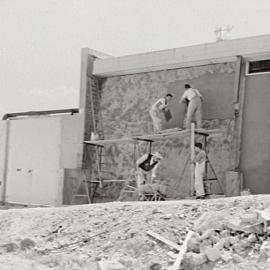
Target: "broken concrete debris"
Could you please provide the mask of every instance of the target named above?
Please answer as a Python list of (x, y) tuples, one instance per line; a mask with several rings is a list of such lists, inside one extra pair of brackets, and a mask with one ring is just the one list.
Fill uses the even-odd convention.
[[(13, 256), (19, 257), (21, 262), (30, 260), (36, 269), (68, 270), (72, 269), (111, 270), (166, 270), (170, 269), (185, 270), (199, 270), (264, 269), (263, 266), (270, 263), (270, 250), (268, 214), (270, 205), (257, 196), (190, 202), (184, 201), (168, 202), (119, 203), (78, 206), (63, 208), (33, 209), (16, 210), (0, 212), (0, 223), (1, 227), (0, 242), (0, 264), (8, 264), (8, 258)], [(193, 231), (192, 235), (187, 242), (188, 231)], [(26, 270), (31, 268), (23, 268), (20, 264), (17, 269)], [(180, 253), (186, 242), (185, 252)], [(175, 264), (180, 262), (180, 268)], [(253, 269), (248, 267), (254, 265)], [(256, 269), (257, 265), (262, 267)]]
[(101, 261), (98, 263), (100, 270), (124, 270), (128, 269), (116, 260), (112, 260), (110, 261)]
[[(207, 262), (216, 262), (221, 260), (225, 263), (231, 261), (237, 264), (243, 261), (248, 251), (252, 250), (249, 254), (254, 254), (253, 249), (258, 247), (255, 244), (261, 243), (264, 238), (268, 236), (263, 228), (263, 222), (270, 220), (269, 209), (265, 209), (264, 211), (260, 211), (259, 214), (252, 212), (240, 216), (234, 213), (232, 214), (227, 211), (209, 212), (202, 215), (195, 224), (196, 231), (189, 240), (187, 244), (187, 253), (185, 254), (183, 263), (187, 269), (192, 269), (198, 265), (207, 264)], [(270, 241), (264, 241), (261, 246), (259, 256), (259, 261), (265, 261), (270, 258)], [(170, 246), (173, 246), (171, 242), (170, 240)], [(169, 255), (173, 258), (172, 254)]]
[(22, 250), (27, 250), (35, 247), (35, 245), (36, 245), (34, 241), (28, 238), (26, 238), (22, 240), (20, 244), (21, 251)]

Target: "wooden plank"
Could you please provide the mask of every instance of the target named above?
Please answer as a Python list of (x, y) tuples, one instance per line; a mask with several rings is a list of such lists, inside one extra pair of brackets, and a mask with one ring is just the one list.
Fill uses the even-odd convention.
[(127, 137), (123, 137), (125, 138), (114, 139), (104, 140), (88, 141), (84, 141), (84, 143), (94, 145), (101, 145), (114, 144), (129, 143), (133, 143), (135, 142), (134, 139)]
[(236, 66), (235, 69), (235, 73), (234, 88), (233, 103), (236, 104), (239, 102), (239, 94), (240, 86), (241, 70), (242, 60), (242, 56), (237, 56)]
[[(132, 143), (135, 143), (140, 140), (146, 140), (144, 141), (153, 140), (161, 140), (167, 138), (171, 138), (175, 137), (184, 136), (190, 133), (190, 130), (177, 130), (179, 131), (166, 132), (168, 133), (152, 134), (140, 135), (132, 137), (124, 137), (116, 139), (102, 140), (88, 141), (84, 141), (84, 143), (94, 145), (98, 145), (100, 146), (110, 144)], [(204, 129), (196, 129), (197, 132), (202, 132), (211, 135), (222, 133), (223, 132), (219, 129), (214, 129), (210, 130)]]
[(155, 238), (160, 241), (164, 243), (172, 248), (177, 250), (179, 251), (181, 250), (181, 246), (177, 244), (172, 241), (167, 239), (159, 234), (152, 231), (153, 230), (148, 230), (146, 233), (154, 238)]
[(191, 123), (190, 138), (190, 161), (191, 159), (190, 166), (190, 195), (193, 196), (194, 194), (194, 182), (195, 166), (193, 162), (195, 158), (195, 150), (194, 146), (195, 142), (195, 124), (193, 123)]
[(6, 120), (10, 118), (22, 117), (33, 116), (49, 115), (56, 114), (65, 114), (69, 113), (73, 115), (73, 114), (78, 113), (79, 113), (79, 109), (77, 108), (74, 108), (70, 109), (63, 109), (57, 110), (39, 111), (30, 111), (14, 113), (9, 113), (5, 114), (2, 118), (2, 120)]
[(188, 242), (191, 238), (194, 233), (193, 231), (189, 231), (182, 246), (181, 247), (180, 251), (175, 262), (172, 267), (169, 267), (168, 270), (178, 270), (180, 267), (184, 256), (187, 250), (187, 246)]
[(120, 180), (116, 179), (106, 179), (101, 181), (105, 182), (103, 183), (110, 182), (127, 182), (131, 180), (126, 180), (118, 179)]
[(235, 148), (235, 161), (234, 159), (235, 170), (239, 170), (240, 164), (241, 146), (242, 142), (243, 122), (243, 115), (245, 99), (246, 91), (246, 86), (245, 88), (246, 82), (246, 78), (247, 77), (243, 76), (239, 95), (239, 113), (238, 118), (235, 119), (236, 123), (235, 122), (236, 129)]

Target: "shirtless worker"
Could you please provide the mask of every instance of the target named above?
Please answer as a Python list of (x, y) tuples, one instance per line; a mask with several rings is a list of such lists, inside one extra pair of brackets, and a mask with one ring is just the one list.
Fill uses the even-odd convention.
[(173, 96), (173, 95), (169, 93), (165, 95), (165, 97), (158, 99), (151, 107), (149, 112), (152, 120), (153, 122), (153, 129), (154, 133), (157, 133), (161, 131), (162, 129), (162, 120), (161, 115), (162, 111), (164, 111), (168, 110), (168, 105), (171, 100)]
[(195, 114), (196, 120), (197, 128), (201, 128), (202, 118), (202, 101), (203, 97), (197, 89), (191, 88), (190, 84), (185, 84), (185, 89), (186, 89), (179, 102), (180, 103), (182, 103), (187, 102), (188, 104), (186, 118), (186, 129), (190, 129), (192, 119), (194, 114)]

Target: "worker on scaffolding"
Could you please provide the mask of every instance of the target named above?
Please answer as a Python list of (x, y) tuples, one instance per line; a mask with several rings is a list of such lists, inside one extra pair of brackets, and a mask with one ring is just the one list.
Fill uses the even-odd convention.
[(196, 194), (196, 198), (199, 199), (204, 199), (205, 197), (205, 192), (204, 188), (203, 179), (205, 171), (206, 156), (206, 152), (203, 149), (202, 143), (195, 143), (195, 158), (192, 162), (195, 164), (195, 178), (194, 187)]
[(193, 116), (195, 115), (196, 120), (197, 128), (201, 128), (202, 120), (202, 102), (203, 98), (200, 92), (196, 89), (192, 88), (189, 84), (185, 84), (184, 86), (186, 90), (185, 91), (180, 100), (179, 103), (185, 103), (187, 104), (186, 121), (186, 129), (190, 129), (191, 124)]
[(138, 186), (142, 185), (146, 183), (152, 183), (152, 181), (156, 178), (156, 174), (158, 166), (160, 165), (160, 161), (164, 158), (162, 156), (159, 152), (155, 152), (157, 153), (151, 154), (152, 153), (145, 154), (141, 157), (138, 159), (136, 163), (138, 168), (137, 173), (137, 182)]
[(166, 118), (167, 122), (171, 117), (170, 112), (168, 108), (168, 105), (171, 100), (173, 96), (173, 95), (169, 93), (165, 95), (165, 97), (158, 99), (151, 107), (149, 112), (153, 123), (153, 129), (154, 133), (159, 133), (162, 129), (162, 113), (165, 115), (170, 115)]
[(144, 199), (146, 194), (152, 194), (158, 192), (160, 196), (162, 194), (162, 190), (161, 185), (155, 183), (157, 169), (160, 165), (160, 161), (164, 158), (162, 156), (159, 152), (155, 152), (157, 153), (151, 154), (152, 153), (145, 154), (140, 158), (136, 161), (137, 167), (137, 186), (139, 194), (140, 199)]

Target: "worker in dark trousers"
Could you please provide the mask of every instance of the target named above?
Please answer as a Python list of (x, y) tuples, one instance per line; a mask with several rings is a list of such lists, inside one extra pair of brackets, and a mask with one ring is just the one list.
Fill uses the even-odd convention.
[(162, 155), (158, 152), (152, 154), (151, 153), (145, 154), (140, 158), (138, 159), (136, 163), (138, 168), (137, 173), (137, 182), (138, 186), (145, 184), (146, 182), (151, 183), (156, 177), (156, 172), (161, 160), (163, 159)]
[(195, 115), (196, 120), (197, 128), (201, 128), (202, 120), (202, 102), (203, 98), (199, 91), (197, 89), (191, 88), (190, 84), (185, 84), (185, 89), (186, 89), (182, 97), (178, 103), (182, 103), (186, 102), (188, 104), (186, 116), (186, 129), (190, 129), (191, 124), (193, 116)]
[(162, 116), (164, 112), (168, 111), (168, 105), (171, 100), (173, 97), (173, 95), (169, 93), (165, 95), (165, 97), (158, 99), (151, 107), (149, 112), (153, 123), (153, 129), (154, 133), (159, 133), (162, 129)]

